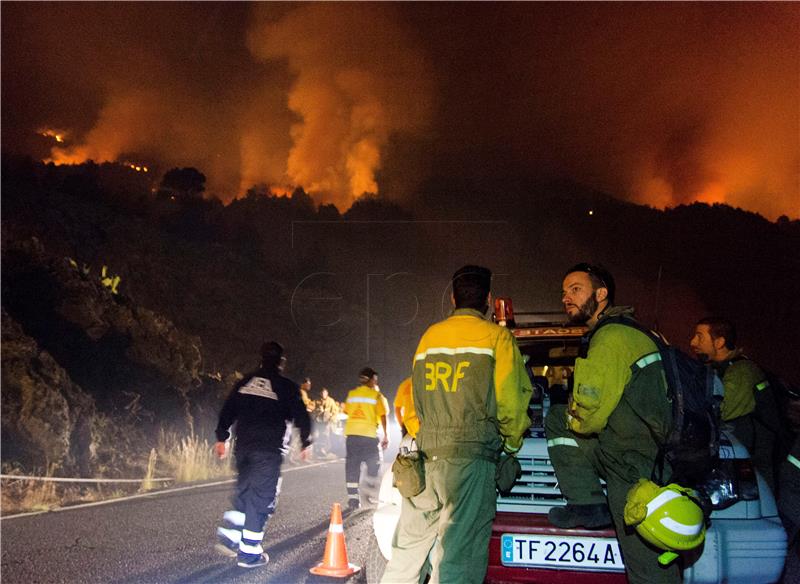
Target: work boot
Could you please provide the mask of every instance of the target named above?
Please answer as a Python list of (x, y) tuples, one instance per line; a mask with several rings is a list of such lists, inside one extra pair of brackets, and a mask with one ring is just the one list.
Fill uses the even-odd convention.
[(596, 529), (610, 526), (612, 522), (609, 510), (607, 504), (602, 503), (600, 504), (590, 504), (578, 505), (568, 504), (562, 507), (554, 507), (549, 510), (548, 515), (548, 520), (557, 527), (566, 529), (578, 527), (583, 527), (589, 529)]
[(379, 483), (376, 478), (374, 479), (365, 479), (360, 486), (359, 491), (359, 498), (360, 508), (376, 508), (378, 501)]
[(268, 555), (266, 552), (251, 558), (251, 554), (244, 555), (239, 553), (239, 558), (237, 562), (237, 566), (243, 568), (256, 568), (268, 565), (269, 559)]
[(233, 530), (219, 527), (221, 528), (217, 528), (217, 542), (215, 545), (215, 549), (222, 554), (229, 557), (237, 557), (239, 549), (239, 541), (241, 538), (241, 531)]
[(358, 499), (348, 499), (347, 505), (342, 511), (343, 515), (349, 514), (359, 510), (360, 508), (360, 504)]

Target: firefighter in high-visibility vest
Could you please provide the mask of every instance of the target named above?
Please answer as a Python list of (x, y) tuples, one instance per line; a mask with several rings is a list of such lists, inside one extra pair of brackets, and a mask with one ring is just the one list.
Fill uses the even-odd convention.
[(377, 485), (377, 477), (380, 465), (377, 434), (378, 426), (382, 428), (383, 436), (380, 440), (380, 447), (385, 450), (388, 445), (387, 416), (389, 403), (377, 388), (378, 373), (369, 367), (366, 367), (359, 372), (359, 385), (348, 393), (345, 403), (345, 412), (348, 416), (344, 429), (346, 440), (346, 455), (345, 476), (348, 499), (347, 508), (352, 511), (360, 507), (360, 498), (363, 502), (367, 497), (360, 497), (359, 487), (360, 469), (362, 461), (367, 464), (367, 481), (369, 489), (374, 489)]
[(400, 427), (402, 435), (410, 434), (412, 438), (415, 438), (419, 427), (419, 422), (414, 408), (412, 390), (412, 378), (409, 377), (402, 381), (398, 387), (394, 403), (395, 416)]

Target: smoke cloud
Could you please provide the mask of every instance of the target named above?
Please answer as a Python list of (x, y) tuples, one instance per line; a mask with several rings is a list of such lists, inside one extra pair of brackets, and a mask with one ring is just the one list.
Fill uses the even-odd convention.
[(435, 174), (497, 185), (523, 178), (568, 178), (620, 197), (660, 207), (696, 201), (722, 202), (756, 211), (771, 219), (800, 214), (800, 3), (646, 3), (606, 4), (556, 3), (256, 3), (6, 3), (2, 23), (3, 148), (61, 162), (128, 160), (160, 168), (195, 166), (209, 178), (208, 191), (228, 201), (260, 182), (286, 192), (299, 185), (321, 202), (333, 202), (342, 210), (365, 191), (399, 198), (407, 196), (408, 184)]
[[(463, 59), (463, 44), (437, 49), (437, 71), (450, 62), (449, 78), (461, 80), (449, 93), (443, 123), (467, 145), (482, 139), (505, 147), (499, 169), (501, 175), (527, 168), (531, 173), (564, 176), (619, 196), (660, 207), (696, 201), (723, 202), (760, 212), (773, 219), (782, 213), (800, 217), (800, 5), (706, 3), (538, 4), (521, 7), (515, 4), (472, 8), (468, 22), (444, 11), (420, 23), (432, 22), (442, 38), (470, 38), (470, 59)], [(466, 104), (455, 98), (460, 95), (478, 96)]]
[(295, 77), (289, 92), (288, 106), (299, 117), (290, 130), (293, 142), (288, 156), (286, 174), (291, 183), (300, 185), (323, 201), (336, 203), (342, 209), (362, 193), (379, 193), (376, 175), (382, 164), (382, 154), (392, 134), (413, 134), (425, 130), (430, 120), (433, 87), (425, 56), (402, 25), (402, 16), (390, 5), (325, 3), (300, 6), (273, 23), (262, 10), (248, 36), (249, 47), (259, 59), (285, 59)]

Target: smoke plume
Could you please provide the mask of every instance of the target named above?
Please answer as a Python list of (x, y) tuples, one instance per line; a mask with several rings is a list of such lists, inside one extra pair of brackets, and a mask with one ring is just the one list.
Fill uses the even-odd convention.
[(800, 216), (800, 3), (257, 3), (7, 3), (2, 6), (3, 150), (29, 153), (58, 162), (127, 160), (160, 168), (195, 166), (209, 178), (207, 191), (229, 201), (259, 182), (285, 193), (300, 185), (320, 202), (333, 202), (342, 210), (364, 192), (378, 192), (397, 199), (414, 193), (408, 186), (431, 175), (503, 188), (527, 178), (567, 178), (623, 198), (660, 207), (696, 201), (723, 202), (758, 212), (769, 218)]
[(299, 118), (291, 127), (292, 144), (287, 161), (286, 172), (289, 182), (301, 186), (322, 200), (344, 207), (361, 194), (379, 192), (376, 174), (383, 162), (382, 154), (392, 134), (413, 134), (427, 128), (431, 111), (432, 83), (426, 60), (402, 25), (402, 15), (389, 5), (324, 3), (300, 6), (273, 23), (262, 14), (250, 31), (248, 39), (251, 50), (260, 59), (285, 59), (295, 77), (289, 92), (288, 106)]

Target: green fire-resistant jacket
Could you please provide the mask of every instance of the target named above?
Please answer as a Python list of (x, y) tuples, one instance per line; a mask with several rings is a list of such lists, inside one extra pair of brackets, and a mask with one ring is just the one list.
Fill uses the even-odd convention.
[[(632, 377), (631, 366), (644, 356), (658, 351), (655, 343), (642, 332), (623, 324), (610, 324), (604, 326), (592, 336), (586, 358), (578, 358), (575, 363), (573, 400), (568, 413), (568, 425), (574, 432), (585, 435), (598, 433), (605, 428), (609, 417), (617, 406)], [(632, 315), (633, 311), (630, 307), (613, 307), (599, 318), (622, 315)]]
[(722, 379), (725, 393), (721, 408), (721, 417), (724, 422), (752, 413), (756, 406), (756, 392), (765, 390), (769, 385), (764, 373), (757, 364), (742, 355), (741, 349), (737, 349), (730, 357), (722, 363), (714, 363), (715, 367)]
[(465, 458), (496, 456), (504, 442), (507, 452), (515, 452), (521, 447), (523, 434), (530, 424), (527, 409), (532, 393), (532, 387), (514, 337), (509, 330), (487, 321), (477, 310), (457, 309), (450, 317), (429, 327), (421, 339), (414, 358), (412, 381), (413, 400), (420, 423), (417, 439), (420, 449), (426, 453), (450, 447), (451, 454), (441, 455)]

